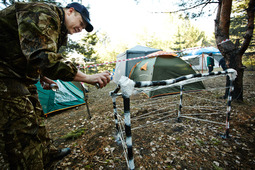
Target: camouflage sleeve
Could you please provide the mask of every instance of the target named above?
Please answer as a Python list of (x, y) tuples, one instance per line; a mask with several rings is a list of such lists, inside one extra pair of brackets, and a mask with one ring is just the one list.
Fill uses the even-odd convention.
[(35, 74), (42, 74), (52, 79), (60, 79), (66, 81), (72, 80), (77, 72), (77, 69), (70, 63), (65, 63), (61, 61), (63, 58), (61, 54), (57, 53), (58, 49), (58, 41), (61, 29), (60, 19), (57, 13), (48, 6), (46, 5), (31, 4), (30, 6), (22, 6), (18, 8), (17, 13), (17, 19), (19, 35), (21, 47), (23, 53), (26, 57), (29, 64), (28, 72), (30, 73), (32, 77), (37, 76)]
[[(41, 74), (54, 80), (59, 79), (65, 81), (72, 81), (78, 70), (77, 69), (71, 62), (67, 62), (63, 63), (64, 62), (59, 62), (57, 63), (52, 65), (52, 66), (45, 68)], [(49, 70), (51, 71), (48, 71)], [(55, 74), (56, 73), (58, 74)]]

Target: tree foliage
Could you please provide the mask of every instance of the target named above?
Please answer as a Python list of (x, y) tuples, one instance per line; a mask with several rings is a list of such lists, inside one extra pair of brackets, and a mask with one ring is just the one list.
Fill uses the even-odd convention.
[[(244, 68), (242, 64), (242, 57), (244, 53), (247, 49), (252, 39), (254, 28), (255, 0), (244, 0), (246, 1), (235, 0), (239, 4), (235, 7), (233, 5), (232, 0), (221, 0), (217, 1), (211, 0), (180, 0), (179, 6), (184, 8), (177, 11), (185, 11), (186, 15), (192, 18), (201, 16), (205, 14), (205, 11), (210, 13), (210, 10), (205, 10), (210, 4), (214, 3), (218, 4), (215, 22), (215, 38), (217, 46), (224, 57), (229, 68), (234, 68), (237, 72), (237, 77), (234, 83), (234, 87), (233, 98), (242, 101), (243, 99), (243, 76)], [(224, 41), (230, 38), (230, 33), (231, 31), (237, 36), (243, 37), (241, 41), (237, 41), (234, 43), (232, 38), (230, 41)], [(241, 20), (245, 18), (245, 22), (240, 22), (239, 27), (235, 27), (230, 31), (230, 23), (241, 21)], [(241, 18), (239, 18), (232, 14), (232, 12), (238, 16)], [(232, 11), (231, 10), (233, 6), (235, 9)], [(231, 15), (235, 18), (230, 19)], [(192, 10), (195, 12), (186, 12)], [(238, 33), (241, 35), (236, 35)]]
[(56, 0), (3, 0), (0, 2), (6, 6), (8, 6), (14, 4), (16, 2), (43, 2), (50, 3), (58, 5), (62, 5), (61, 4), (60, 2), (56, 2)]
[(165, 22), (168, 31), (163, 34), (164, 38), (160, 38), (160, 35), (153, 33), (153, 34), (145, 30), (140, 34), (139, 35), (139, 40), (138, 44), (143, 45), (154, 48), (161, 49), (165, 51), (173, 51), (171, 50), (178, 51), (187, 48), (193, 47), (214, 45), (213, 44), (215, 43), (210, 38), (206, 36), (205, 32), (200, 30), (196, 25), (192, 24), (189, 18), (188, 17), (184, 17), (181, 15), (173, 14), (169, 14), (169, 15)]
[(199, 28), (191, 24), (190, 20), (187, 18), (181, 18), (182, 22), (178, 27), (177, 32), (175, 35), (175, 40), (173, 48), (175, 50), (181, 50), (186, 48), (206, 46), (213, 45), (213, 43), (209, 41), (208, 42), (208, 37), (206, 37), (205, 32), (200, 30)]
[[(232, 12), (233, 14), (230, 20), (230, 39), (232, 39), (236, 40), (236, 45), (244, 44), (243, 43), (244, 39), (243, 38), (245, 35), (248, 26), (247, 23), (248, 17), (246, 14), (246, 10), (244, 10), (248, 8), (248, 4), (249, 2), (248, 0), (238, 1), (240, 0), (235, 0), (233, 4)], [(247, 52), (254, 52), (255, 50), (255, 39), (253, 38), (251, 41), (247, 50)], [(255, 36), (255, 31), (253, 31), (253, 36), (254, 38)]]
[(77, 52), (79, 54), (83, 55), (84, 57), (85, 62), (92, 61), (96, 62), (97, 58), (97, 56), (95, 56), (96, 52), (95, 49), (94, 49), (98, 41), (97, 33), (96, 32), (94, 33), (88, 33), (80, 40), (82, 41), (76, 42), (71, 39), (68, 40), (68, 42), (67, 46), (61, 48), (61, 53), (66, 56), (69, 53)]

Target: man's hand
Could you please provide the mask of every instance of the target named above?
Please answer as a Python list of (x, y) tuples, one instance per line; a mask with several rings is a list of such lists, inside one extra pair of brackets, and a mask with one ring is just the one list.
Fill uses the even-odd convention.
[(99, 88), (102, 88), (106, 86), (110, 81), (110, 77), (111, 75), (109, 71), (104, 71), (104, 72), (92, 75), (86, 75), (89, 76), (88, 79), (87, 83), (94, 85), (95, 85)]
[(43, 89), (47, 90), (51, 90), (52, 88), (52, 84), (54, 84), (57, 89), (58, 87), (57, 83), (50, 79), (44, 76), (43, 75), (40, 79), (40, 83), (43, 88)]
[(74, 81), (78, 81), (83, 82), (94, 85), (99, 85), (99, 88), (102, 88), (106, 86), (110, 81), (110, 77), (111, 75), (109, 71), (104, 71), (104, 72), (92, 75), (87, 75), (79, 71), (78, 71), (74, 79)]

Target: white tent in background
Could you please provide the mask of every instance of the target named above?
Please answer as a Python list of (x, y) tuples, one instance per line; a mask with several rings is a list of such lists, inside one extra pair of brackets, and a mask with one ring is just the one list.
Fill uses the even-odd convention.
[(189, 64), (190, 64), (195, 71), (206, 71), (208, 70), (207, 63), (207, 57), (209, 53), (212, 53), (213, 55), (215, 65), (214, 68), (218, 68), (219, 66), (219, 60), (223, 57), (218, 49), (213, 47), (207, 47), (203, 48), (197, 48), (193, 50), (189, 49), (187, 49), (182, 53), (184, 54), (181, 58)]
[[(207, 56), (209, 55), (205, 54), (201, 54), (201, 55), (188, 56), (184, 56), (180, 58), (182, 59), (186, 62), (191, 65), (192, 68), (196, 71), (206, 71), (208, 70), (207, 63)], [(216, 60), (216, 57), (214, 57), (214, 61), (215, 65), (214, 68), (218, 68), (219, 67), (219, 63), (218, 56)]]

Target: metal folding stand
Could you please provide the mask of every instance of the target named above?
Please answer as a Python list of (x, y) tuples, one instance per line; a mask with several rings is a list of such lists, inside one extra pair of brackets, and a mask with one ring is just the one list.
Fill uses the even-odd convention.
[[(131, 124), (130, 109), (130, 96), (126, 95), (122, 93), (118, 93), (121, 88), (121, 84), (118, 84), (117, 88), (113, 91), (109, 93), (112, 98), (113, 106), (115, 122), (116, 129), (117, 133), (117, 137), (116, 141), (118, 142), (122, 142), (123, 150), (124, 148), (126, 162), (129, 169), (133, 169), (135, 168), (134, 161), (132, 145)], [(165, 86), (170, 85), (191, 79), (197, 81), (196, 78), (197, 78), (201, 81), (199, 78), (204, 77), (211, 77), (215, 76), (222, 75), (232, 74), (232, 79), (230, 79), (230, 86), (228, 96), (228, 104), (226, 116), (226, 131), (225, 135), (221, 136), (224, 138), (228, 138), (230, 137), (229, 132), (229, 125), (231, 106), (231, 92), (233, 89), (232, 81), (234, 80), (236, 75), (235, 76), (236, 71), (232, 69), (228, 69), (230, 70), (200, 74), (194, 74), (183, 76), (173, 79), (157, 81), (146, 81), (134, 82), (133, 87), (135, 88), (139, 88), (155, 86)], [(122, 128), (122, 124), (119, 121), (118, 115), (119, 116), (117, 112), (116, 99), (117, 96), (122, 96), (124, 104), (124, 120), (125, 126), (126, 127)], [(185, 85), (181, 83), (179, 84), (180, 88), (180, 101), (177, 120), (180, 120), (180, 118), (192, 118), (190, 117), (184, 116), (181, 114), (183, 106), (182, 107), (183, 93), (183, 85)], [(123, 129), (124, 129), (126, 138), (124, 142), (124, 134), (122, 130)], [(213, 121), (209, 121), (207, 122), (211, 122)], [(222, 124), (224, 123), (219, 123)]]

